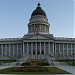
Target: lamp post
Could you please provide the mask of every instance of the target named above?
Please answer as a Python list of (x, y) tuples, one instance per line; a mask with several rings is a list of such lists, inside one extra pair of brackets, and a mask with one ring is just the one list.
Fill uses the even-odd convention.
[(46, 53), (45, 55), (45, 61), (46, 59)]
[(74, 52), (73, 54), (73, 66), (74, 64)]
[(62, 58), (61, 59), (62, 56), (62, 52), (58, 53), (60, 54), (60, 61)]
[(60, 60), (60, 52), (59, 54), (59, 62)]

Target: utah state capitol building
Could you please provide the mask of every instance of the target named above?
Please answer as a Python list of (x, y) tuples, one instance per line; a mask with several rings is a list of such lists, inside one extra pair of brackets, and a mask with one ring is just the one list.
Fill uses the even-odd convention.
[(47, 16), (43, 9), (41, 8), (40, 3), (38, 3), (36, 9), (32, 12), (31, 17), (29, 20), (29, 22), (27, 26), (28, 26), (28, 33), (21, 38), (8, 38), (0, 39), (0, 59), (2, 59), (6, 57), (7, 59), (7, 57), (13, 59), (13, 58), (16, 59), (20, 58), (24, 56), (31, 56), (31, 58), (35, 59), (44, 58), (41, 56), (46, 56), (48, 55), (54, 57), (69, 58), (73, 57), (73, 56), (75, 52), (75, 38), (71, 38), (59, 37), (54, 37), (53, 34), (50, 34), (49, 31), (50, 24), (49, 24)]

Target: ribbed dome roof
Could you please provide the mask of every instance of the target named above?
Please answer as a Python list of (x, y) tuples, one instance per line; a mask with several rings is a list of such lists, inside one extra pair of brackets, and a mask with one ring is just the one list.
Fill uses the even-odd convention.
[(31, 17), (37, 15), (41, 15), (46, 16), (46, 12), (45, 14), (44, 9), (43, 11), (41, 7), (40, 6), (40, 2), (39, 4), (38, 2), (37, 7), (32, 13)]

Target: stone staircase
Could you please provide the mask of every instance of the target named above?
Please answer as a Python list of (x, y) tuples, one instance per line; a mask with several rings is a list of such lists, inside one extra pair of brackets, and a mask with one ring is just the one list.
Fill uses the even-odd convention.
[(45, 55), (33, 55), (32, 54), (31, 59), (45, 59)]

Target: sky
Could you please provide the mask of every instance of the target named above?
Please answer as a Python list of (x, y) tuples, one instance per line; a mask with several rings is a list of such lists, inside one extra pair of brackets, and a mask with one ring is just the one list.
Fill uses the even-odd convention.
[(74, 14), (75, 4), (74, 6), (75, 0), (0, 0), (0, 38), (14, 38), (23, 37), (23, 35), (28, 33), (28, 28), (27, 24), (29, 23), (29, 20), (33, 11), (35, 10), (33, 9), (36, 9), (38, 1), (40, 3), (42, 8), (45, 12), (47, 16), (48, 20), (48, 21), (50, 24), (50, 29), (49, 27), (50, 34), (52, 34), (56, 37), (67, 37), (71, 38), (75, 37), (75, 33), (74, 28), (75, 30), (75, 24), (74, 20), (75, 16)]

